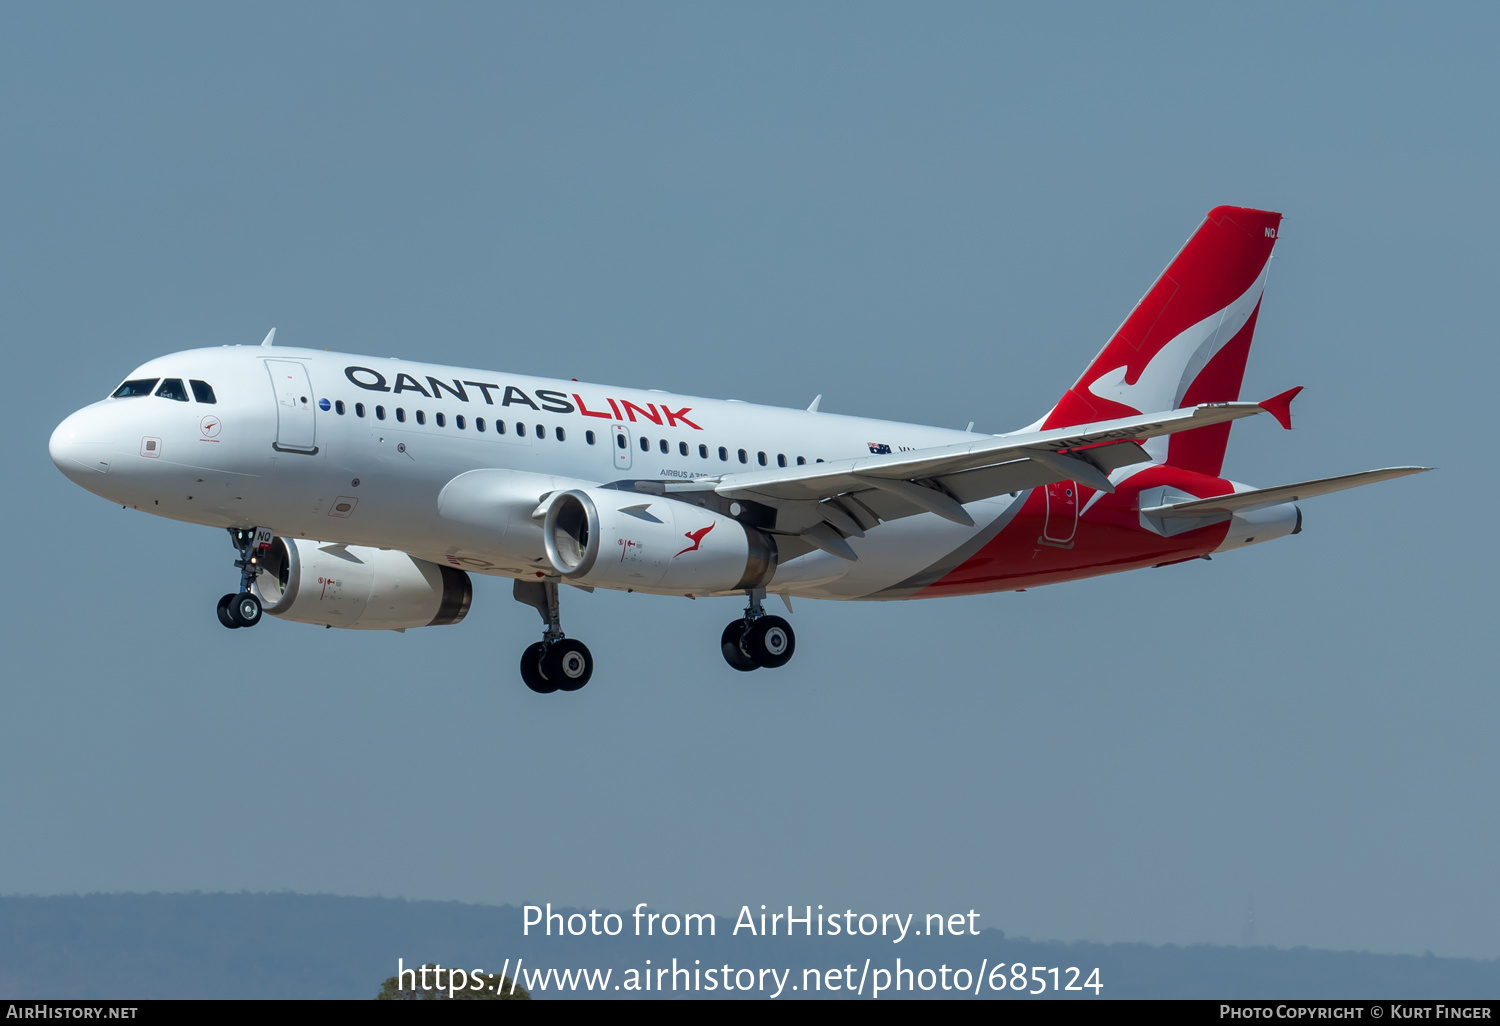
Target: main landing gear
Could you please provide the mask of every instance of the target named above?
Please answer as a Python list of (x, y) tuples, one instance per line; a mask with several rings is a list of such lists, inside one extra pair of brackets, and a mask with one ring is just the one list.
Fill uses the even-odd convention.
[(259, 599), (251, 590), (255, 580), (263, 570), (259, 563), (259, 552), (270, 547), (273, 534), (269, 528), (236, 529), (229, 530), (232, 542), (241, 555), (233, 564), (241, 571), (240, 591), (223, 596), (218, 602), (217, 612), (220, 622), (227, 628), (253, 627), (261, 621), (262, 607)]
[(520, 668), (523, 681), (533, 692), (578, 691), (590, 681), (594, 666), (594, 661), (587, 647), (579, 641), (566, 638), (561, 629), (558, 583), (546, 581), (525, 581), (516, 579), (513, 593), (516, 600), (537, 609), (545, 624), (542, 641), (530, 645), (522, 654)]
[(762, 667), (771, 668), (781, 667), (791, 659), (795, 649), (795, 635), (789, 623), (781, 617), (766, 614), (763, 609), (764, 589), (746, 590), (749, 602), (743, 618), (728, 623), (721, 636), (721, 649), (727, 663), (734, 669), (746, 672)]

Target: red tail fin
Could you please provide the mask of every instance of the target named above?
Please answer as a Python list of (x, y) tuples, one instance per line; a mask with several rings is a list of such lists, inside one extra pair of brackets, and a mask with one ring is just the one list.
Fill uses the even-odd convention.
[[(1211, 402), (1237, 401), (1281, 215), (1274, 212), (1223, 206), (1214, 209), (1078, 380), (1043, 421), (1044, 427), (1060, 427)], [(1230, 428), (1228, 423), (1161, 438), (1146, 446), (1158, 461), (1217, 476), (1221, 468)]]

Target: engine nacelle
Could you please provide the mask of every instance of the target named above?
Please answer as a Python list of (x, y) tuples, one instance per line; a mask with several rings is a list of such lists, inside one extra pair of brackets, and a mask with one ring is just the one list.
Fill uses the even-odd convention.
[(541, 519), (531, 517), (540, 502), (551, 493), (571, 487), (586, 487), (583, 481), (521, 471), (486, 468), (459, 474), (442, 489), (437, 503), (441, 534), (451, 547), (446, 550), (471, 566), (522, 573), (536, 569), (535, 563), (544, 557)]
[(472, 584), (466, 572), (418, 559), (399, 551), (277, 537), (260, 562), (265, 569), (254, 586), (265, 613), (288, 620), (344, 628), (404, 630), (408, 628), (459, 623), (467, 613), (472, 599)]
[(553, 571), (578, 584), (678, 594), (728, 592), (765, 586), (776, 569), (776, 547), (768, 536), (729, 517), (680, 500), (610, 489), (583, 488), (559, 492), (548, 498), (542, 535)]

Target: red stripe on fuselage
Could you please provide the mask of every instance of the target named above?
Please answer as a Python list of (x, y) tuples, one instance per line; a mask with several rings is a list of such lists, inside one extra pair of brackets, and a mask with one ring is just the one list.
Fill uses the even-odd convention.
[[(1208, 555), (1224, 541), (1229, 525), (1223, 522), (1167, 538), (1140, 526), (1140, 491), (1163, 486), (1198, 498), (1231, 493), (1234, 487), (1224, 479), (1167, 466), (1154, 466), (1129, 477), (1114, 494), (1105, 495), (1079, 517), (1070, 545), (1049, 544), (1042, 540), (1047, 526), (1047, 500), (1045, 488), (1033, 489), (1018, 515), (985, 547), (935, 583), (911, 596), (917, 598), (972, 594), (1035, 587)], [(1081, 509), (1096, 493), (1074, 484)]]

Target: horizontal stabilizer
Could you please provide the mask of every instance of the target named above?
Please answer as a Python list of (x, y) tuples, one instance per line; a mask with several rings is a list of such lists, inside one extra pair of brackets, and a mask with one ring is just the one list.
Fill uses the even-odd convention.
[(1161, 519), (1178, 519), (1221, 518), (1228, 515), (1304, 499), (1427, 471), (1432, 468), (1416, 467), (1395, 467), (1240, 492), (1218, 496), (1147, 507), (1140, 509), (1142, 516)]

